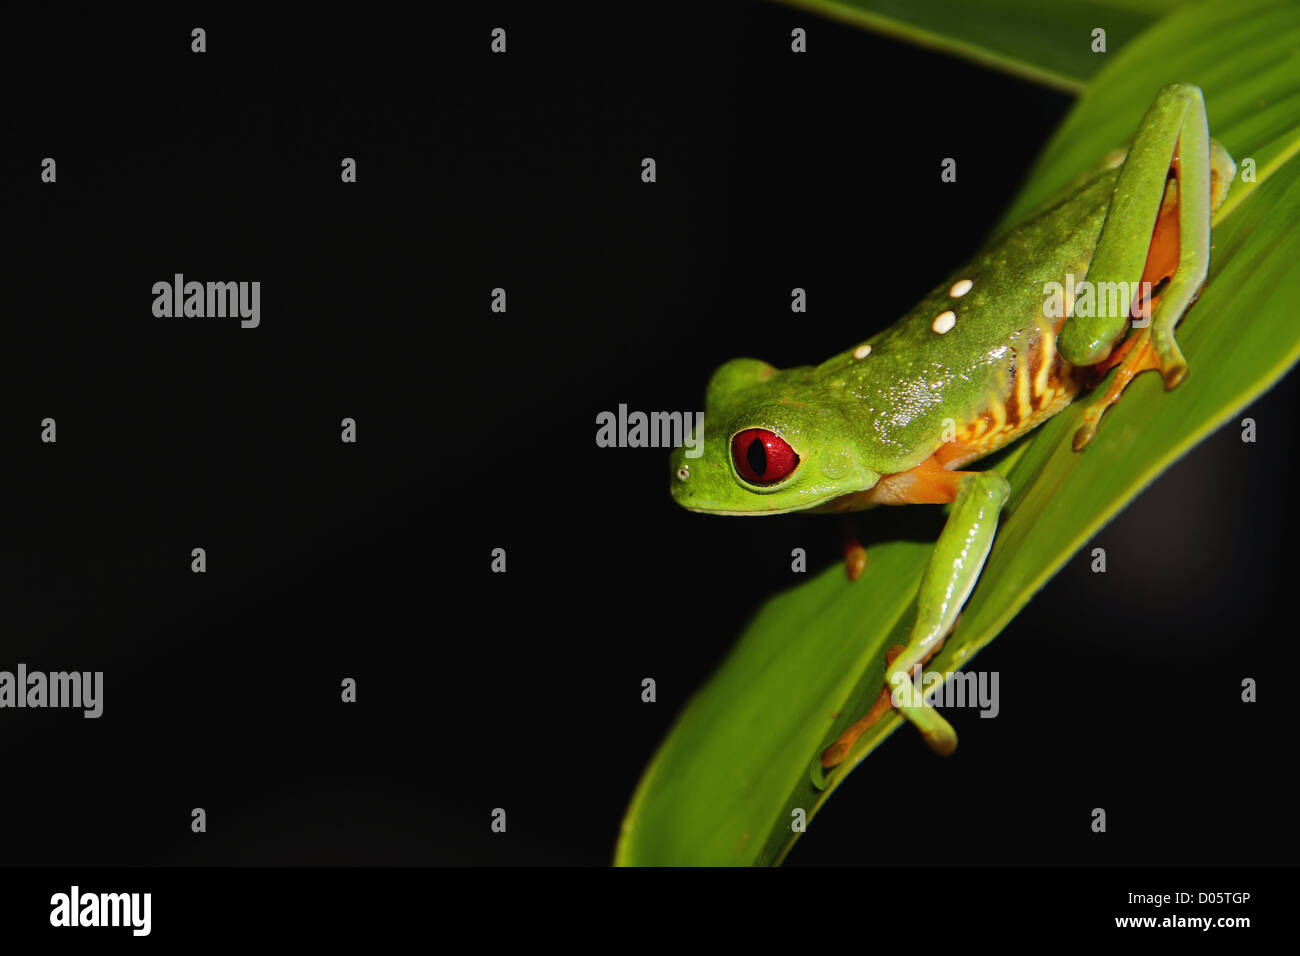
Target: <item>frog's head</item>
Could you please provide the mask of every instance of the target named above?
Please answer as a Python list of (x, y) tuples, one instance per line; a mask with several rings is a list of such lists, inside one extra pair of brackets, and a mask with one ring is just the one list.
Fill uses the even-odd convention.
[(671, 493), (676, 502), (689, 510), (726, 515), (776, 514), (827, 506), (839, 497), (871, 489), (881, 476), (865, 465), (850, 439), (854, 431), (844, 414), (845, 404), (832, 388), (816, 383), (807, 367), (779, 371), (767, 363), (752, 359), (735, 359), (721, 366), (711, 377), (706, 394), (702, 442), (697, 434), (690, 444), (674, 449), (671, 459)]

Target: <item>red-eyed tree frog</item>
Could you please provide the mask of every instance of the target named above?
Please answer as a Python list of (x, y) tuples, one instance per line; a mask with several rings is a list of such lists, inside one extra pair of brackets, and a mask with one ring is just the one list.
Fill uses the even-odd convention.
[[(917, 693), (909, 676), (942, 644), (982, 571), (1010, 488), (1000, 473), (965, 469), (1063, 410), (1083, 387), (1094, 387), (1114, 368), (1110, 384), (1087, 407), (1073, 443), (1078, 452), (1093, 438), (1100, 418), (1138, 372), (1157, 368), (1169, 389), (1181, 383), (1187, 368), (1173, 331), (1207, 279), (1211, 216), (1226, 196), (1237, 169), (1227, 150), (1210, 138), (1201, 89), (1178, 83), (1162, 89), (1142, 120), (1130, 147), (1051, 201), (955, 272), (895, 324), (819, 365), (780, 370), (753, 358), (734, 359), (716, 370), (706, 388), (703, 449), (692, 459), (679, 447), (672, 455), (671, 497), (688, 510), (721, 515), (769, 515), (801, 511), (846, 513), (883, 505), (951, 502), (953, 506), (920, 582), (917, 614), (907, 645), (888, 662), (886, 690), (895, 688), (892, 701), (938, 753), (951, 753), (957, 742), (952, 726)], [(887, 693), (873, 710), (821, 755), (822, 767), (841, 763), (862, 731), (890, 707)], [(866, 552), (850, 537), (844, 550), (850, 579), (862, 574)]]

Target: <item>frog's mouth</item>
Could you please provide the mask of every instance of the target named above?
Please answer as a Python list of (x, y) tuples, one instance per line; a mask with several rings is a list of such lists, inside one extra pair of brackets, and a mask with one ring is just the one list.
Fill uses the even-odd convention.
[(696, 513), (735, 517), (766, 516), (786, 514), (814, 509), (824, 503), (815, 501), (780, 507), (762, 507), (745, 510), (739, 510), (719, 505), (715, 506), (705, 502), (690, 502), (692, 492), (679, 486), (671, 488), (673, 500), (684, 509)]
[(747, 511), (727, 510), (703, 507), (695, 507), (683, 505), (684, 509), (697, 513), (725, 516), (767, 516), (791, 513), (796, 511), (807, 510), (807, 507), (763, 510), (759, 511)]

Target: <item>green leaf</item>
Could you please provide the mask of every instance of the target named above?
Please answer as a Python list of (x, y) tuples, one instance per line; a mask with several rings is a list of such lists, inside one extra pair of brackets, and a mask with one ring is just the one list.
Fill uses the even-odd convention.
[[(834, 0), (784, 0), (790, 5), (979, 63), (1065, 92), (1079, 93), (1115, 53), (1164, 14), (1183, 4), (1186, 0), (1002, 0)], [(1093, 53), (1093, 29), (1106, 30), (1106, 53)]]
[[(1128, 139), (1160, 86), (1177, 81), (1196, 83), (1205, 93), (1211, 130), (1243, 168), (1254, 159), (1256, 183), (1237, 181), (1215, 220), (1209, 284), (1178, 330), (1190, 371), (1183, 385), (1166, 393), (1157, 374), (1142, 375), (1128, 388), (1084, 453), (1074, 453), (1070, 441), (1083, 407), (1077, 403), (1030, 435), (993, 466), (1007, 475), (1014, 491), (991, 554), (958, 626), (928, 668), (948, 672), (968, 663), (1072, 555), (1164, 469), (1270, 387), (1300, 358), (1300, 158), (1300, 5), (1274, 0), (1245, 0), (1232, 4), (1206, 4), (1177, 11), (1135, 41), (1101, 73), (1051, 142), (1005, 222), (1010, 223)], [(892, 710), (862, 738), (822, 791), (813, 786), (809, 770), (821, 750), (867, 709), (883, 685), (886, 649), (906, 640), (929, 543), (893, 540), (869, 549), (867, 574), (851, 585), (837, 566), (766, 604), (708, 685), (692, 700), (653, 760), (631, 803), (615, 858), (621, 864), (766, 864), (778, 862), (792, 845), (791, 812), (803, 807), (810, 819), (851, 769), (902, 722)]]

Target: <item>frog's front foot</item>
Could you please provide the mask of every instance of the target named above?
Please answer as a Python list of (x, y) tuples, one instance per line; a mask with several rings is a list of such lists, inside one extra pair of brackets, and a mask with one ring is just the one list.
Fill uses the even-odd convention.
[[(828, 769), (838, 765), (847, 757), (852, 747), (860, 737), (886, 713), (891, 709), (892, 705), (890, 689), (886, 686), (880, 693), (868, 713), (844, 731), (838, 739), (823, 751), (820, 761), (822, 767)], [(904, 645), (895, 645), (886, 652), (886, 663), (887, 669), (904, 650)]]
[[(821, 767), (827, 769), (835, 767), (846, 759), (853, 746), (863, 734), (894, 707), (891, 690), (888, 680), (868, 713), (844, 731), (838, 739), (823, 751), (820, 760)], [(934, 721), (921, 728), (923, 738), (933, 751), (942, 756), (947, 756), (955, 750), (957, 740), (956, 735), (950, 724), (930, 708)], [(886, 654), (886, 673), (890, 673), (897, 658), (907, 649), (902, 644), (891, 647)], [(941, 648), (943, 641), (939, 641), (913, 669), (913, 674)], [(945, 637), (950, 636), (960, 619), (960, 614)]]

